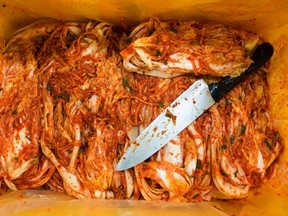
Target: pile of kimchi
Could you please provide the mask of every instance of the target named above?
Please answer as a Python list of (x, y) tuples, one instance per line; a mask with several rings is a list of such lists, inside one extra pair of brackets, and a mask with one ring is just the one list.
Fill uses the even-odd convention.
[(17, 31), (6, 43), (1, 41), (0, 48), (0, 188), (2, 192), (32, 188), (43, 188), (49, 190), (65, 192), (80, 199), (135, 199), (197, 202), (214, 198), (246, 198), (250, 190), (261, 185), (263, 181), (273, 174), (276, 160), (283, 146), (282, 138), (273, 126), (273, 118), (270, 111), (267, 78), (269, 71), (269, 64), (259, 70), (234, 89), (159, 151), (144, 162), (130, 169), (117, 172), (114, 168), (129, 145), (169, 104), (198, 79), (203, 79), (208, 83), (218, 82), (224, 76), (238, 76), (246, 70), (252, 62), (250, 58), (255, 48), (261, 41), (256, 34), (217, 24), (204, 24), (193, 21), (161, 21), (155, 17), (129, 30), (119, 30), (108, 24), (94, 21), (84, 22), (40, 21)]

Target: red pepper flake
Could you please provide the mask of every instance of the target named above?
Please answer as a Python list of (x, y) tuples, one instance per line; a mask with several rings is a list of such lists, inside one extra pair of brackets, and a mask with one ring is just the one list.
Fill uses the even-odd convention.
[(19, 200), (20, 199), (23, 199), (25, 197), (22, 195), (18, 195)]

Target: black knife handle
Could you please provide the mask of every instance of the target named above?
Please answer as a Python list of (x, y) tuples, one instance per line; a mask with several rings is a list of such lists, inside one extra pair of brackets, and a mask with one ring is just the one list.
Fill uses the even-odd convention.
[(254, 52), (253, 56), (251, 58), (253, 61), (247, 70), (239, 76), (233, 78), (229, 76), (224, 77), (222, 81), (215, 83), (209, 85), (209, 90), (215, 102), (219, 101), (223, 96), (231, 90), (238, 84), (246, 79), (247, 76), (256, 71), (260, 68), (265, 65), (265, 64), (272, 56), (274, 51), (273, 46), (269, 43), (263, 43), (258, 46)]

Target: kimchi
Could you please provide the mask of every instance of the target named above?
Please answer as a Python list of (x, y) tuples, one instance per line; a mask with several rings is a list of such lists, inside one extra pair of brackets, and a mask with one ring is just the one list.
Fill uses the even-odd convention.
[(218, 82), (224, 76), (238, 76), (246, 70), (252, 62), (250, 58), (255, 48), (261, 41), (256, 34), (239, 30), (218, 24), (202, 24), (195, 21), (161, 21), (155, 17), (134, 27), (129, 33), (116, 31), (112, 25), (99, 22), (82, 22), (40, 21), (17, 31), (6, 44), (1, 41), (0, 48), (0, 147), (0, 190), (18, 190), (28, 188), (43, 188), (56, 191), (63, 191), (80, 199), (135, 199), (198, 202), (215, 198), (246, 198), (250, 190), (261, 185), (267, 174), (273, 171), (274, 164), (283, 146), (282, 138), (272, 124), (273, 120), (270, 109), (267, 81), (268, 66), (262, 68), (235, 88), (159, 151), (148, 159), (135, 167), (124, 171), (116, 171), (115, 167), (123, 154), (130, 144), (169, 104), (198, 79), (203, 79), (208, 83)]

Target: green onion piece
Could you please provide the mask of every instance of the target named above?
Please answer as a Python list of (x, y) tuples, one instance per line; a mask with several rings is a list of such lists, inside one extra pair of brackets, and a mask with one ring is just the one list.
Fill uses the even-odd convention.
[(178, 30), (174, 28), (170, 28), (170, 31), (176, 33), (178, 33)]
[(229, 175), (222, 170), (221, 171), (221, 175), (225, 177), (226, 177), (228, 176)]
[(129, 79), (126, 75), (123, 79), (122, 83), (124, 87), (129, 87)]
[(66, 102), (70, 102), (70, 94), (65, 94), (65, 97), (64, 98)]
[(149, 30), (149, 35), (152, 35), (154, 33), (155, 29), (154, 26), (153, 28)]
[(164, 108), (165, 107), (163, 103), (161, 101), (157, 101), (158, 106), (161, 106), (159, 107)]
[(85, 36), (81, 39), (84, 43), (89, 43), (89, 39)]
[(32, 164), (34, 165), (35, 164), (39, 162), (39, 157), (37, 156), (38, 157), (33, 157), (35, 158)]
[(277, 142), (279, 138), (279, 132), (276, 132), (275, 138)]
[(64, 97), (62, 93), (59, 94), (55, 97), (59, 98), (63, 98)]
[(269, 141), (266, 139), (264, 142), (268, 148), (270, 150), (274, 149), (273, 148)]
[(60, 99), (64, 99), (66, 102), (70, 102), (70, 96), (66, 91), (63, 93), (61, 93), (56, 96), (56, 97)]
[(130, 86), (129, 82), (129, 78), (126, 76), (125, 76), (122, 81), (122, 85), (125, 87), (126, 87), (132, 92), (133, 92), (133, 88)]
[(220, 146), (222, 150), (228, 149), (226, 148), (228, 147), (224, 144)]
[(161, 56), (161, 51), (159, 50), (155, 51), (157, 52), (157, 56)]
[(243, 124), (242, 124), (240, 133), (241, 135), (245, 134), (246, 128), (247, 127)]
[(166, 112), (165, 117), (172, 118), (171, 114), (167, 113)]
[(195, 199), (200, 196), (197, 192), (192, 198)]
[(251, 119), (254, 117), (255, 113), (253, 111), (249, 116), (250, 120)]
[(231, 145), (234, 144), (234, 137), (231, 137), (230, 139), (230, 143)]
[(202, 161), (198, 159), (197, 160), (196, 165), (196, 169), (202, 169), (203, 165), (202, 166)]
[(84, 107), (87, 111), (91, 111), (91, 108), (85, 105)]
[(232, 103), (227, 99), (225, 99), (225, 103), (226, 105), (230, 105)]

